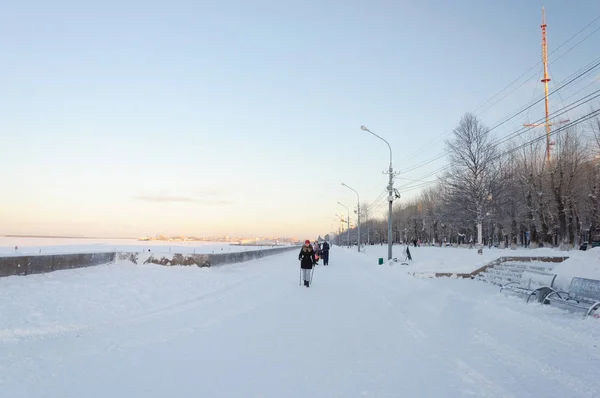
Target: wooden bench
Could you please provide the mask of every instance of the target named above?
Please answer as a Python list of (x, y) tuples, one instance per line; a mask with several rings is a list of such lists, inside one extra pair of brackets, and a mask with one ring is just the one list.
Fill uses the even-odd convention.
[(600, 280), (588, 279), (584, 278), (574, 277), (571, 281), (567, 292), (563, 291), (553, 291), (546, 296), (544, 302), (552, 303), (556, 303), (580, 310), (585, 311), (585, 317), (590, 315), (600, 308)]
[(549, 294), (557, 292), (553, 287), (556, 278), (556, 274), (534, 270), (525, 270), (521, 275), (519, 282), (509, 282), (501, 286), (500, 291), (507, 290), (511, 292), (524, 295), (527, 297), (526, 301), (529, 302), (531, 297), (535, 296), (539, 302), (543, 302)]

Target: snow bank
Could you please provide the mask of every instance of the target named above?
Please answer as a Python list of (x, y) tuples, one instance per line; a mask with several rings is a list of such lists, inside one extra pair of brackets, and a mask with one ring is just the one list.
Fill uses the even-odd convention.
[(566, 291), (573, 277), (577, 277), (600, 280), (600, 246), (586, 251), (573, 251), (569, 252), (569, 259), (555, 265), (553, 271), (557, 274), (557, 278), (555, 282), (555, 286)]

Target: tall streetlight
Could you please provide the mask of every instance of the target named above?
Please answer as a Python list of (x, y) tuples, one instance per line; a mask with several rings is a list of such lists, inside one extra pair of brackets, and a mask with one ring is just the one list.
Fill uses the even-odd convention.
[(353, 191), (357, 196), (357, 210), (358, 222), (357, 220), (358, 228), (358, 241), (357, 239), (358, 247), (358, 251), (360, 252), (361, 239), (360, 230), (360, 200), (358, 192), (356, 190), (344, 183), (341, 184), (341, 185)]
[(369, 133), (378, 138), (386, 143), (389, 149), (389, 169), (387, 173), (389, 174), (389, 182), (387, 187), (388, 193), (389, 210), (388, 219), (388, 260), (392, 260), (392, 206), (394, 197), (393, 194), (393, 180), (394, 174), (392, 164), (392, 150), (390, 145), (385, 139), (369, 130), (368, 128), (363, 125), (360, 129)]
[(345, 208), (346, 208), (348, 216), (347, 221), (347, 233), (348, 247), (350, 247), (350, 220), (349, 213), (350, 215), (349, 208), (340, 202), (336, 202), (339, 204)]

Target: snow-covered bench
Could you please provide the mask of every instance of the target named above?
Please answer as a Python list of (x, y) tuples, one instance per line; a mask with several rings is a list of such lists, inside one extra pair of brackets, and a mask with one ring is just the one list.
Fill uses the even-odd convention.
[(555, 303), (586, 312), (585, 317), (590, 315), (600, 308), (600, 280), (588, 279), (584, 278), (574, 277), (571, 281), (567, 292), (563, 291), (554, 291), (548, 294), (545, 298), (550, 304)]
[(556, 292), (553, 286), (557, 275), (553, 273), (545, 272), (534, 270), (524, 270), (518, 282), (509, 282), (501, 286), (500, 291), (507, 290), (514, 293), (525, 295), (527, 298), (527, 303), (534, 295), (539, 302), (543, 302), (547, 295)]

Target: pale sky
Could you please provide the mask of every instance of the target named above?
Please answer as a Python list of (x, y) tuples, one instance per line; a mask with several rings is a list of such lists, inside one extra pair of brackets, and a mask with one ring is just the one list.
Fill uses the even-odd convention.
[[(541, 6), (546, 6), (550, 52), (600, 14), (598, 0), (564, 1), (513, 0), (349, 1), (108, 1), (11, 1), (3, 2), (0, 18), (0, 120), (2, 187), (0, 198), (0, 234), (73, 234), (91, 236), (136, 236), (161, 234), (214, 235), (276, 235), (314, 238), (337, 227), (333, 214), (347, 212), (336, 201), (355, 207), (356, 195), (341, 185), (342, 181), (359, 191), (363, 202), (373, 202), (385, 188), (388, 151), (384, 143), (359, 129), (364, 124), (392, 144), (395, 170), (407, 170), (442, 153), (445, 140), (465, 112), (472, 111), (539, 61)], [(490, 126), (542, 93), (537, 67), (519, 90), (479, 115)], [(600, 55), (600, 33), (595, 34), (550, 66), (554, 84)], [(396, 188), (409, 184), (446, 163), (443, 158), (397, 177)], [(538, 107), (496, 131), (501, 135), (511, 133), (523, 123), (541, 116), (542, 108)], [(594, 81), (589, 79), (561, 94), (564, 98)], [(600, 26), (599, 20), (560, 52)], [(403, 192), (403, 201), (419, 193), (419, 189)], [(381, 200), (376, 210), (379, 216), (386, 208)]]

